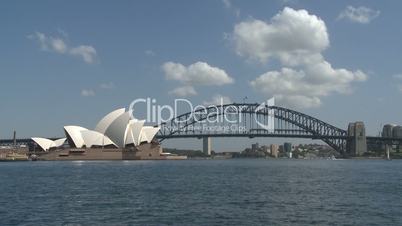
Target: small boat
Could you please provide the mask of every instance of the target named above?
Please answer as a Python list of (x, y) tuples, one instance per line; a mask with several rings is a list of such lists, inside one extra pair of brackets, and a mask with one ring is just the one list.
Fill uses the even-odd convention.
[(38, 156), (35, 154), (31, 154), (29, 158), (29, 160), (33, 161), (37, 161), (38, 160)]

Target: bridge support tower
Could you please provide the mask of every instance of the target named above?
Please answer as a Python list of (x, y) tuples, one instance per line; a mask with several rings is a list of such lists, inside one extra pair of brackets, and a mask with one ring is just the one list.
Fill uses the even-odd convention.
[(207, 155), (211, 155), (211, 137), (203, 137), (203, 153)]
[(366, 138), (365, 127), (363, 122), (351, 122), (353, 123), (349, 123), (348, 130), (348, 136), (352, 138), (347, 141), (347, 153), (353, 156), (359, 156), (367, 152), (367, 143)]
[(390, 150), (392, 149), (392, 145), (386, 144), (385, 145), (385, 154), (387, 159), (389, 160), (390, 158)]

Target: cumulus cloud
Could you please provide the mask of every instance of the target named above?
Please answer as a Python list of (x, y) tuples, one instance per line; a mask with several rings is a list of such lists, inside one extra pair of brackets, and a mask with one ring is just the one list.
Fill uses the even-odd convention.
[(176, 80), (189, 85), (219, 86), (233, 83), (233, 79), (223, 70), (217, 67), (211, 66), (204, 62), (197, 62), (186, 67), (179, 63), (167, 62), (161, 66), (166, 75), (166, 79), (171, 80)]
[(54, 37), (46, 35), (40, 32), (36, 32), (28, 36), (29, 40), (30, 39), (36, 40), (40, 45), (40, 49), (44, 51), (48, 51), (60, 54), (67, 54), (80, 57), (87, 63), (93, 63), (97, 55), (95, 48), (89, 45), (82, 45), (75, 47), (69, 47), (63, 39), (59, 37)]
[(77, 47), (75, 47), (70, 49), (70, 54), (81, 57), (86, 63), (93, 63), (96, 56), (96, 51), (94, 47), (86, 45), (81, 45)]
[(305, 57), (321, 52), (329, 46), (329, 39), (325, 23), (321, 19), (314, 15), (310, 15), (306, 10), (294, 10), (285, 6), (284, 10), (275, 15), (268, 23), (260, 20), (252, 19), (235, 25), (233, 36), (233, 40), (235, 44), (237, 54), (246, 57), (265, 63), (271, 58), (278, 58), (284, 62), (291, 64), (291, 60), (295, 60), (299, 61)]
[(115, 88), (115, 87), (114, 83), (110, 82), (108, 83), (104, 83), (98, 84), (100, 85), (94, 88), (96, 89), (90, 88), (82, 89), (81, 92), (81, 96), (86, 97), (91, 97), (96, 96), (96, 94), (106, 90), (111, 90)]
[(65, 42), (62, 39), (58, 38), (51, 38), (50, 43), (53, 50), (59, 53), (65, 53), (67, 49)]
[(171, 95), (174, 95), (180, 97), (185, 97), (197, 95), (197, 93), (193, 86), (183, 86), (181, 87), (176, 88), (173, 90), (169, 91), (170, 96)]
[(305, 108), (318, 107), (321, 103), (321, 97), (327, 96), (333, 93), (346, 94), (352, 91), (352, 82), (366, 80), (366, 74), (360, 70), (352, 71), (342, 68), (333, 68), (331, 64), (325, 60), (322, 52), (330, 46), (329, 37), (325, 22), (318, 17), (310, 14), (305, 10), (296, 10), (286, 7), (268, 22), (254, 19), (239, 23), (235, 26), (232, 37), (238, 55), (264, 63), (272, 59), (277, 59), (282, 66), (281, 70), (272, 70), (260, 75), (250, 83), (255, 90), (269, 96), (275, 96), (279, 103), (290, 107)]
[(89, 89), (85, 89), (81, 90), (81, 96), (88, 97), (95, 96), (95, 92), (93, 90)]
[(361, 6), (356, 8), (352, 6), (348, 6), (339, 14), (338, 19), (346, 19), (356, 23), (367, 24), (369, 23), (380, 15), (380, 11), (378, 10), (374, 10), (367, 7)]
[(325, 61), (324, 65), (309, 66), (304, 70), (296, 70), (289, 68), (283, 68), (279, 71), (270, 71), (261, 75), (254, 80), (250, 82), (251, 86), (256, 90), (268, 96), (275, 96), (278, 102), (284, 105), (299, 108), (308, 108), (317, 107), (321, 105), (320, 97), (327, 96), (333, 93), (346, 94), (351, 92), (351, 81), (362, 81), (366, 79), (366, 77), (364, 73), (360, 71), (351, 72), (344, 69), (334, 69)]
[(230, 97), (219, 95), (221, 94), (217, 94), (213, 96), (211, 100), (205, 101), (204, 100), (203, 105), (208, 106), (215, 105), (219, 105), (230, 104), (234, 102), (230, 99)]
[(57, 53), (65, 53), (67, 49), (67, 47), (63, 39), (55, 37), (47, 36), (44, 34), (39, 32), (35, 32), (35, 33), (28, 36), (29, 39), (32, 39), (37, 40), (40, 46), (41, 50), (46, 51), (53, 51)]
[(217, 67), (210, 66), (210, 65), (204, 62), (197, 62), (188, 66), (185, 66), (179, 63), (167, 62), (162, 65), (162, 69), (165, 74), (165, 78), (168, 80), (173, 80), (178, 81), (183, 84), (183, 86), (171, 91), (170, 94), (180, 94), (195, 95), (197, 94), (193, 86), (220, 86), (233, 83), (234, 81), (224, 70)]

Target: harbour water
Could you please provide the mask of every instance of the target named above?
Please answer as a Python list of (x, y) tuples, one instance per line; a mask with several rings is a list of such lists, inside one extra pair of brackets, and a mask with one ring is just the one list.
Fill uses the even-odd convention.
[(237, 159), (231, 160), (144, 161), (96, 161), (36, 162), (0, 162), (0, 225), (312, 225), (402, 225), (402, 161), (368, 160), (283, 160)]

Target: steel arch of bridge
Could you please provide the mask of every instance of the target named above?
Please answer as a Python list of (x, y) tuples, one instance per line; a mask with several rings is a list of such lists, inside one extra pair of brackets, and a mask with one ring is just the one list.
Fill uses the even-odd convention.
[[(287, 137), (303, 138), (320, 139), (336, 150), (341, 153), (346, 153), (347, 131), (334, 126), (313, 117), (300, 112), (282, 107), (265, 105), (245, 103), (234, 103), (223, 105), (206, 107), (198, 110), (180, 115), (170, 121), (160, 124), (161, 128), (156, 137), (161, 141), (171, 138), (180, 138), (193, 137), (197, 138), (206, 137)], [(238, 125), (241, 130), (235, 131), (216, 131), (212, 132), (206, 131), (201, 128), (208, 128), (209, 124), (207, 119), (216, 119), (226, 114), (228, 116), (241, 118), (242, 120)], [(273, 116), (275, 124), (275, 128), (273, 132), (262, 128), (256, 121), (267, 123), (269, 119), (269, 116)], [(230, 126), (224, 119), (222, 122), (211, 126)]]

